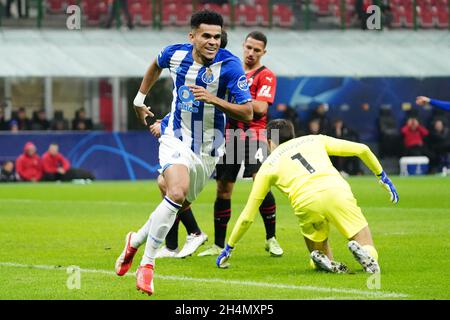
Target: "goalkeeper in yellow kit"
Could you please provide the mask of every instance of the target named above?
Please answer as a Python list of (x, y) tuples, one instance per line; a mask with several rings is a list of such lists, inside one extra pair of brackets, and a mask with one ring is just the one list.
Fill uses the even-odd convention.
[(267, 131), (269, 146), (271, 153), (256, 175), (252, 190), (246, 205), (235, 226), (225, 248), (218, 257), (216, 263), (218, 267), (225, 268), (229, 266), (228, 261), (235, 246), (251, 225), (265, 196), (273, 185), (288, 196), (295, 213), (299, 219), (299, 224), (307, 246), (311, 254), (312, 263), (315, 268), (337, 273), (348, 272), (344, 264), (334, 261), (331, 250), (328, 243), (329, 225), (333, 225), (349, 240), (348, 247), (356, 259), (363, 267), (366, 272), (373, 273), (380, 272), (378, 257), (367, 222), (356, 202), (350, 187), (331, 163), (329, 156), (358, 156), (371, 171), (380, 178), (380, 182), (390, 194), (392, 203), (397, 203), (399, 198), (394, 186), (383, 170), (378, 160), (366, 145), (333, 138), (323, 135), (309, 135), (294, 139), (294, 130), (291, 122), (284, 120), (273, 120), (267, 124)]

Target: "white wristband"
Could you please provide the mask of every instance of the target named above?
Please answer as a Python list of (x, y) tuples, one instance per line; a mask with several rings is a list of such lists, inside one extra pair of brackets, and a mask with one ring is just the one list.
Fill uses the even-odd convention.
[(145, 107), (144, 102), (146, 95), (138, 91), (138, 92), (133, 102), (136, 107)]

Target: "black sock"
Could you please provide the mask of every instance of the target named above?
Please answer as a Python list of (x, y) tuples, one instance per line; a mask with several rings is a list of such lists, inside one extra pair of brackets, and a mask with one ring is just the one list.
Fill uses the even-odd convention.
[(215, 244), (220, 247), (224, 248), (225, 241), (228, 221), (230, 220), (231, 212), (231, 199), (223, 199), (217, 198), (215, 202), (214, 209), (214, 218), (215, 240)]
[(178, 215), (177, 216), (173, 225), (169, 231), (165, 239), (166, 247), (171, 250), (173, 250), (177, 249), (178, 245), (178, 229), (180, 219)]
[(264, 222), (265, 227), (266, 231), (266, 239), (271, 239), (269, 238), (275, 237), (276, 214), (276, 208), (275, 199), (272, 193), (270, 191), (266, 196), (261, 205), (259, 209)]
[(191, 234), (197, 234), (197, 235), (201, 233), (201, 231), (196, 221), (191, 208), (190, 206), (183, 211), (178, 211), (178, 215), (181, 221), (185, 227), (188, 235)]

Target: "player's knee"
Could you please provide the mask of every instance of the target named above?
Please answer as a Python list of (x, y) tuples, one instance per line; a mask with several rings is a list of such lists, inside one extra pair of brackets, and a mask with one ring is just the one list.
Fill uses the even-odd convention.
[(218, 183), (217, 188), (217, 198), (226, 200), (231, 199), (232, 194), (233, 186), (231, 183), (223, 182), (222, 183)]
[(160, 175), (159, 177), (158, 175), (157, 183), (158, 181), (158, 186), (162, 194), (166, 194), (167, 189), (164, 178)]
[(183, 187), (172, 187), (171, 188), (167, 190), (167, 196), (173, 201), (179, 204), (183, 204), (187, 194), (187, 191), (182, 188)]

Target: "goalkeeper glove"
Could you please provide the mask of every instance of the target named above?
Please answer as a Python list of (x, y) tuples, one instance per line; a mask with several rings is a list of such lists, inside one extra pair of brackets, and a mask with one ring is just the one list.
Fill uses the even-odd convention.
[(227, 244), (218, 257), (217, 256), (216, 265), (220, 268), (227, 268), (231, 265), (227, 262), (231, 256), (232, 250), (235, 249)]
[(377, 176), (380, 178), (379, 182), (390, 194), (390, 201), (394, 203), (398, 203), (399, 199), (399, 197), (395, 187), (392, 182), (384, 171), (381, 171), (383, 172), (379, 175)]

